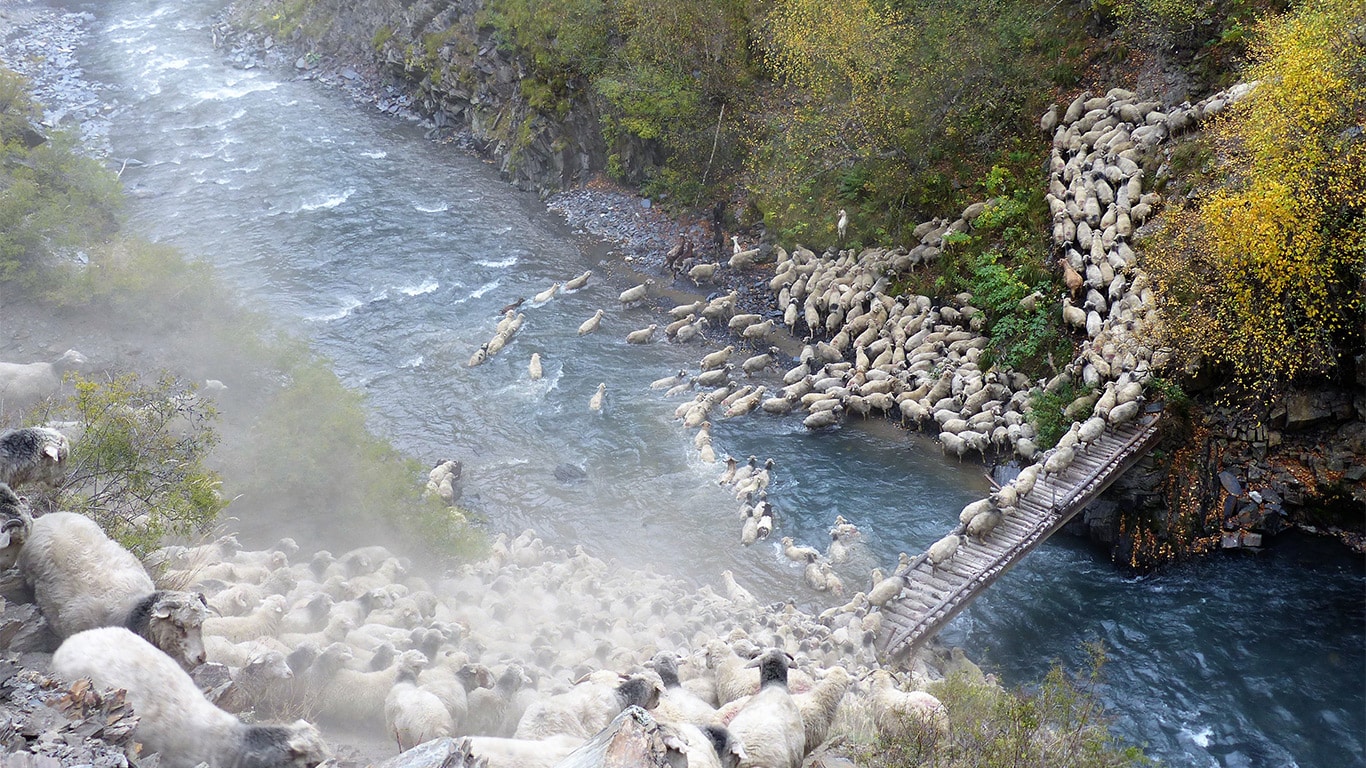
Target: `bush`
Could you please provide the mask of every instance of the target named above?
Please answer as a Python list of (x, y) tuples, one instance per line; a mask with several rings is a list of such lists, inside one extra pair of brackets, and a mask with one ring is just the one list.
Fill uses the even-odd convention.
[(960, 672), (928, 688), (946, 707), (950, 720), (949, 736), (941, 739), (928, 734), (902, 740), (878, 740), (873, 748), (865, 751), (859, 764), (868, 768), (888, 768), (914, 765), (930, 768), (1012, 768), (1016, 766), (1048, 766), (1052, 768), (1112, 768), (1150, 765), (1137, 747), (1120, 745), (1109, 733), (1107, 717), (1097, 694), (1104, 660), (1104, 649), (1092, 646), (1092, 665), (1086, 675), (1074, 678), (1057, 664), (1034, 690), (1009, 691), (980, 678)]
[(140, 556), (156, 548), (164, 535), (192, 536), (210, 529), (227, 502), (218, 493), (220, 478), (203, 463), (219, 440), (213, 426), (218, 415), (212, 405), (197, 397), (193, 386), (167, 375), (152, 383), (132, 374), (101, 380), (73, 377), (75, 394), (46, 417), (80, 422), (84, 432), (73, 443), (68, 473), (55, 502), (61, 509), (90, 516), (115, 538)]
[(1228, 369), (1244, 391), (1263, 400), (1299, 379), (1328, 373), (1361, 348), (1366, 305), (1366, 143), (1359, 124), (1366, 97), (1360, 86), (1366, 76), (1366, 11), (1353, 0), (1317, 0), (1264, 27), (1247, 78), (1260, 83), (1253, 93), (1221, 115), (1210, 131), (1221, 164), (1217, 186), (1195, 205), (1174, 207), (1164, 215), (1165, 234), (1147, 253), (1179, 361), (1203, 356)]

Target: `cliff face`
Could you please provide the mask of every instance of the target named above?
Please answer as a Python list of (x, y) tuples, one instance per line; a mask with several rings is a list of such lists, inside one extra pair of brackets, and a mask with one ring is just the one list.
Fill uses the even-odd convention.
[[(322, 66), (368, 68), (410, 95), (409, 107), (434, 123), (433, 133), (460, 138), (494, 160), (507, 180), (520, 188), (544, 195), (583, 184), (605, 168), (609, 149), (602, 136), (597, 105), (584, 84), (570, 82), (560, 108), (550, 113), (537, 109), (523, 90), (526, 64), (501, 51), (488, 28), (479, 25), (482, 0), (319, 0), (308, 4), (293, 17), (282, 17), (290, 9), (272, 0), (246, 0), (231, 10), (231, 26), (262, 36), (255, 44), (268, 49), (278, 42), (306, 52), (295, 65), (302, 69)], [(622, 163), (621, 173), (629, 180), (657, 158), (646, 142), (613, 148)]]

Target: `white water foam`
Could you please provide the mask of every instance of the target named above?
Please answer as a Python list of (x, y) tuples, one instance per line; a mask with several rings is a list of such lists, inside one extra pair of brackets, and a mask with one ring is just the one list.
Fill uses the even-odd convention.
[(387, 157), (387, 152), (380, 150), (376, 150), (374, 151), (362, 151), (360, 154), (364, 157), (372, 159), (382, 159)]
[(346, 202), (355, 192), (355, 188), (349, 188), (339, 195), (329, 195), (320, 202), (314, 203), (305, 203), (300, 206), (299, 211), (310, 211), (335, 208)]
[(515, 255), (498, 261), (484, 260), (477, 260), (474, 264), (481, 266), (491, 268), (504, 268), (513, 266), (518, 263), (518, 259)]
[(363, 306), (366, 302), (356, 299), (351, 299), (346, 302), (344, 307), (334, 312), (323, 315), (310, 316), (305, 318), (308, 322), (320, 322), (324, 323), (337, 321), (345, 318), (352, 314), (355, 310)]
[(438, 213), (445, 212), (449, 209), (449, 205), (445, 203), (440, 203), (432, 205), (415, 204), (414, 209), (422, 213)]
[(440, 283), (436, 280), (432, 278), (428, 278), (419, 285), (398, 288), (399, 291), (408, 296), (412, 297), (431, 293), (435, 291), (440, 287)]
[(225, 101), (240, 98), (256, 92), (273, 91), (278, 87), (279, 82), (259, 81), (250, 81), (237, 85), (231, 85), (203, 90), (194, 94), (195, 98), (204, 101)]
[(400, 364), (400, 368), (413, 369), (420, 367), (424, 364), (425, 360), (424, 355), (419, 354), (414, 357)]

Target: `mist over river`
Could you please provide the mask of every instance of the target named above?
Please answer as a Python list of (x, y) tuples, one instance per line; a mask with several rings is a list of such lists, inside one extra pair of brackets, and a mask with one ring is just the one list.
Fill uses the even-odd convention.
[[(773, 543), (781, 534), (823, 548), (832, 519), (840, 513), (863, 528), (867, 549), (846, 581), (927, 546), (947, 530), (961, 506), (987, 490), (981, 465), (944, 458), (935, 443), (880, 422), (849, 422), (834, 432), (809, 435), (798, 418), (755, 415), (714, 424), (716, 453), (776, 459), (771, 498), (781, 520), (773, 541), (740, 547), (737, 500), (714, 481), (723, 466), (701, 463), (688, 432), (671, 418), (677, 402), (646, 386), (655, 379), (697, 364), (702, 345), (626, 345), (624, 334), (662, 319), (657, 307), (620, 308), (616, 294), (639, 281), (608, 249), (571, 230), (534, 198), (501, 183), (491, 166), (423, 138), (422, 130), (289, 72), (235, 69), (212, 46), (210, 24), (222, 1), (112, 0), (60, 6), (93, 14), (79, 61), (112, 108), (108, 147), (130, 192), (131, 227), (211, 262), (230, 283), (330, 359), (347, 385), (367, 393), (373, 429), (423, 460), (456, 457), (465, 463), (466, 505), (487, 516), (496, 531), (532, 527), (554, 544), (580, 543), (593, 554), (715, 585), (725, 567), (763, 598), (823, 605)], [(1085, 641), (1103, 639), (1110, 655), (1101, 695), (1118, 716), (1118, 734), (1167, 764), (1199, 766), (1366, 766), (1366, 580), (1361, 559), (1323, 541), (1286, 537), (1261, 555), (1218, 556), (1142, 578), (1123, 572), (1083, 542), (1060, 535), (1008, 574), (942, 635), (1010, 683), (1034, 682), (1056, 658), (1081, 667)], [(465, 367), (470, 354), (493, 333), (499, 307), (590, 269), (595, 273), (587, 288), (524, 308), (527, 323), (507, 348), (481, 367)], [(601, 332), (579, 338), (575, 328), (598, 308), (606, 309)], [(566, 461), (584, 469), (586, 479), (562, 483), (552, 470)], [(607, 383), (607, 407), (599, 415), (586, 407), (599, 382)], [(546, 378), (531, 383), (525, 370), (533, 351), (543, 357)]]

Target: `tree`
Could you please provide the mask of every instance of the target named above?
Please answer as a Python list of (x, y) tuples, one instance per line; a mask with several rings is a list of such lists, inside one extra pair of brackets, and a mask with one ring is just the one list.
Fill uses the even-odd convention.
[(1366, 146), (1360, 124), (1366, 112), (1366, 10), (1356, 0), (1312, 0), (1289, 15), (1267, 22), (1253, 50), (1254, 62), (1245, 75), (1256, 89), (1216, 119), (1210, 131), (1213, 145), (1223, 161), (1221, 183), (1196, 206), (1176, 208), (1167, 216), (1168, 236), (1152, 262), (1175, 347), (1188, 359), (1201, 355), (1230, 369), (1245, 390), (1265, 397), (1302, 377), (1329, 373), (1348, 350), (1360, 348), (1366, 297)]

